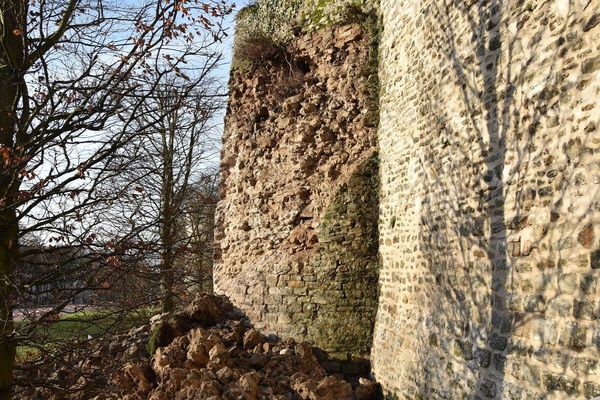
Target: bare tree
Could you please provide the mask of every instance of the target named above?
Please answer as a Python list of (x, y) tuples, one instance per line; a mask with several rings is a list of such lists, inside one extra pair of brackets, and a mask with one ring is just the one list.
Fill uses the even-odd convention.
[(205, 52), (205, 47), (196, 45), (195, 37), (211, 37), (214, 42), (221, 39), (220, 19), (230, 11), (224, 1), (143, 1), (131, 4), (102, 0), (0, 0), (0, 350), (0, 399), (11, 399), (16, 338), (13, 321), (17, 290), (14, 279), (19, 237), (24, 234), (41, 231), (56, 232), (49, 239), (65, 242), (87, 244), (98, 240), (98, 235), (84, 214), (95, 207), (109, 207), (121, 194), (102, 191), (103, 184), (110, 181), (116, 172), (112, 168), (121, 148), (141, 130), (130, 128), (144, 112), (144, 100), (154, 92), (164, 76), (171, 74), (183, 76), (182, 67), (188, 60)]
[(216, 207), (218, 200), (218, 173), (210, 170), (207, 174), (196, 182), (192, 188), (185, 205), (186, 226), (188, 226), (190, 237), (190, 244), (178, 262), (183, 275), (181, 280), (186, 286), (186, 290), (193, 293), (198, 292), (206, 292), (211, 293), (213, 289), (212, 285), (213, 263), (214, 256), (213, 252), (214, 222)]
[(200, 237), (197, 222), (200, 209), (199, 204), (211, 200), (194, 190), (202, 180), (206, 181), (206, 173), (218, 157), (216, 141), (216, 113), (223, 108), (224, 94), (209, 73), (220, 60), (220, 56), (210, 59), (212, 63), (204, 68), (202, 73), (190, 79), (194, 71), (188, 71), (183, 78), (169, 78), (150, 95), (146, 97), (142, 106), (143, 112), (136, 122), (138, 133), (127, 149), (129, 159), (135, 160), (131, 166), (118, 177), (122, 185), (130, 186), (134, 183), (139, 186), (140, 200), (130, 211), (130, 219), (143, 222), (149, 228), (142, 233), (144, 243), (158, 243), (156, 251), (159, 256), (159, 264), (161, 291), (161, 305), (164, 312), (173, 311), (175, 295), (174, 291), (177, 261), (192, 250), (190, 245)]

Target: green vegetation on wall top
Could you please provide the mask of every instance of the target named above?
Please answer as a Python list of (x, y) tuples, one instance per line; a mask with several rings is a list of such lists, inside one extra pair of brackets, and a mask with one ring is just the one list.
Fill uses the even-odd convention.
[(319, 29), (323, 27), (355, 20), (357, 14), (369, 14), (375, 11), (377, 1), (373, 0), (304, 0), (304, 6), (302, 12), (299, 16), (299, 23), (305, 30), (309, 31)]
[(260, 0), (240, 10), (237, 17), (237, 22), (236, 35), (244, 37), (259, 37), (268, 39), (274, 43), (281, 44), (285, 43), (293, 37), (292, 30), (303, 2), (302, 0)]
[(237, 17), (234, 69), (250, 60), (254, 61), (264, 55), (269, 53), (268, 49), (284, 47), (293, 38), (296, 31), (311, 32), (332, 25), (356, 21), (366, 14), (374, 14), (378, 0), (259, 0), (254, 3), (240, 10)]

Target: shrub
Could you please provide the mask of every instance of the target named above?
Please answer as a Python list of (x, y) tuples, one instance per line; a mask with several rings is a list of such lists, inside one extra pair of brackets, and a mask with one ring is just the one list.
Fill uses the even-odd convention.
[(254, 64), (263, 60), (275, 58), (283, 53), (286, 46), (300, 32), (310, 32), (331, 25), (352, 22), (364, 22), (367, 15), (373, 15), (377, 8), (378, 0), (259, 0), (243, 8), (238, 12), (235, 39), (233, 68)]

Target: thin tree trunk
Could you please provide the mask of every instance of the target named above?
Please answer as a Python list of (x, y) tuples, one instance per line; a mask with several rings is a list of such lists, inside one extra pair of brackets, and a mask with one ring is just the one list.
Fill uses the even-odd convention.
[(174, 307), (174, 294), (173, 290), (174, 278), (174, 272), (172, 262), (167, 262), (163, 261), (162, 270), (162, 277), (161, 281), (162, 293), (162, 312), (169, 312), (173, 311)]
[(162, 222), (160, 230), (161, 248), (161, 278), (162, 300), (162, 312), (171, 312), (174, 308), (174, 295), (173, 291), (174, 279), (174, 249), (173, 208), (173, 186), (174, 182), (173, 169), (174, 146), (175, 132), (171, 127), (162, 131), (163, 166), (162, 187), (162, 214), (161, 218)]
[[(171, 243), (171, 230), (168, 226), (168, 221), (163, 228), (161, 233), (162, 239), (161, 272), (162, 312), (171, 312), (174, 308), (174, 291), (173, 293), (174, 276), (173, 247)], [(162, 216), (166, 219), (168, 216)]]
[[(18, 168), (14, 163), (14, 158), (21, 155), (16, 148), (16, 121), (15, 107), (18, 97), (18, 89), (22, 82), (19, 73), (3, 64), (0, 68), (0, 221), (0, 400), (10, 400), (11, 396), (15, 355), (15, 345), (12, 339), (13, 327), (13, 279), (18, 239), (18, 224), (15, 210), (12, 205), (17, 191), (20, 185), (20, 179), (18, 175)], [(19, 3), (0, 1), (0, 7), (10, 7), (6, 9), (0, 8), (2, 18), (4, 33), (11, 32), (13, 27), (19, 27), (18, 16), (21, 12)], [(1, 38), (5, 48), (0, 51), (0, 64), (6, 63), (8, 59), (17, 64), (22, 63), (22, 42), (18, 37), (7, 42), (5, 36)], [(15, 15), (9, 14), (11, 10)]]

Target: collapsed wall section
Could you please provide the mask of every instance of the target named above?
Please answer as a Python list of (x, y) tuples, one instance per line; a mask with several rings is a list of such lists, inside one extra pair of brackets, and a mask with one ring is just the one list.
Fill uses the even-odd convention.
[(380, 224), (381, 288), (372, 355), (374, 373), (389, 398), (424, 399), (492, 398), (513, 399), (563, 398), (588, 399), (600, 395), (600, 249), (598, 225), (600, 221), (600, 103), (600, 2), (596, 0), (576, 1), (500, 1), (382, 0), (383, 32), (381, 43), (381, 121), (379, 133), (382, 190)]
[(338, 356), (365, 355), (369, 352), (377, 302), (377, 276), (378, 166), (376, 150), (376, 115), (372, 99), (377, 90), (377, 70), (373, 63), (373, 39), (366, 22), (324, 27), (313, 33), (296, 34), (283, 45), (260, 34), (236, 47), (236, 57), (230, 83), (230, 97), (222, 149), (221, 190), (216, 222), (216, 263), (214, 271), (215, 291), (230, 297), (234, 304), (248, 315), (257, 328), (283, 336), (307, 340)]

